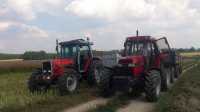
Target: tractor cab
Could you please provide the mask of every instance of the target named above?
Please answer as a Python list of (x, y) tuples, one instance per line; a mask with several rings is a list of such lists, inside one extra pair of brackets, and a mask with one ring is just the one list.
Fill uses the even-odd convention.
[(72, 62), (71, 65), (73, 65), (77, 70), (78, 71), (82, 73), (82, 72), (86, 72), (88, 66), (91, 62), (92, 56), (91, 45), (93, 44), (85, 40), (81, 39), (76, 39), (78, 40), (73, 40), (64, 42), (60, 42), (57, 46), (57, 53), (59, 57), (58, 60), (62, 60), (62, 62), (67, 61), (67, 60)]
[(127, 65), (132, 71), (132, 75), (133, 73), (135, 77), (136, 76), (142, 73), (143, 71), (148, 69), (154, 65), (156, 61), (156, 57), (158, 53), (158, 50), (155, 44), (156, 39), (149, 37), (151, 36), (137, 36), (135, 37), (128, 37), (125, 42), (124, 45), (124, 53), (123, 58), (119, 60), (119, 64), (122, 65)]
[[(156, 39), (149, 36), (137, 36), (135, 37), (128, 37), (125, 42), (124, 45), (124, 58), (123, 58), (118, 62), (123, 64), (124, 62), (130, 66), (128, 67), (134, 67), (136, 72), (134, 73), (137, 74), (141, 74), (143, 70), (144, 71), (154, 68), (159, 68), (160, 64), (159, 58), (166, 58), (162, 60), (168, 61), (165, 63), (170, 63), (171, 58), (170, 56), (171, 50), (167, 41), (166, 38), (161, 38), (157, 40)], [(141, 69), (137, 70), (137, 65), (140, 65), (143, 69), (139, 68)]]

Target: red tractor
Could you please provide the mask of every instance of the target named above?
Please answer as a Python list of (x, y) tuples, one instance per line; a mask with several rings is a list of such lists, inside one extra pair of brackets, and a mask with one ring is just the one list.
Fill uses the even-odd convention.
[(130, 92), (128, 93), (134, 94), (138, 93), (145, 92), (147, 101), (157, 101), (159, 97), (161, 90), (165, 90), (169, 89), (170, 85), (174, 80), (174, 77), (178, 77), (178, 74), (182, 73), (181, 72), (181, 66), (177, 66), (180, 64), (176, 62), (176, 53), (170, 47), (166, 38), (161, 38), (157, 40), (149, 36), (136, 36), (134, 37), (128, 37), (125, 42), (124, 45), (124, 52), (122, 56), (116, 65), (112, 67), (106, 67), (103, 72), (101, 76), (99, 85), (98, 85), (100, 93), (104, 96), (108, 96), (112, 95), (117, 91)]
[(78, 40), (74, 40), (63, 42), (57, 43), (57, 47), (56, 47), (58, 54), (58, 58), (49, 61), (43, 62), (42, 67), (33, 72), (28, 81), (28, 87), (31, 92), (40, 91), (45, 91), (54, 84), (58, 89), (61, 95), (63, 95), (67, 93), (70, 93), (75, 92), (79, 85), (79, 81), (82, 79), (87, 79), (88, 83), (91, 85), (98, 83), (98, 77), (102, 67), (102, 63), (100, 58), (96, 57), (94, 57), (91, 48), (92, 43), (88, 41), (81, 39), (76, 39)]

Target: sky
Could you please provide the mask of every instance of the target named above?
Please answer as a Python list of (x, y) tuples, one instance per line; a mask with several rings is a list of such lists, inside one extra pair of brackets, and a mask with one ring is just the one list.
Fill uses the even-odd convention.
[(33, 51), (44, 50), (48, 52), (55, 52), (55, 48), (56, 38), (60, 41), (90, 37), (90, 39), (94, 44), (93, 48), (99, 50), (106, 50), (119, 49), (123, 48), (123, 43), (127, 36), (135, 36), (137, 28), (139, 31), (139, 35), (149, 35), (156, 38), (167, 37), (171, 46), (175, 48), (189, 48), (193, 46), (200, 49), (200, 0), (0, 0), (0, 53), (22, 53), (26, 51)]

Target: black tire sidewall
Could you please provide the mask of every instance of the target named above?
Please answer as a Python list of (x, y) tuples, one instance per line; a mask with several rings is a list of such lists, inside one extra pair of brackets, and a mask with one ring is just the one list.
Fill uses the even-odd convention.
[(171, 82), (170, 84), (171, 80), (171, 75), (170, 71), (171, 71), (169, 67), (167, 67), (161, 66), (161, 77), (162, 83), (161, 81), (162, 86), (162, 90), (165, 91), (166, 91), (170, 88)]
[(98, 75), (101, 75), (102, 74), (103, 66), (102, 61), (100, 60), (93, 60), (92, 64), (90, 66), (87, 78), (87, 81), (90, 86), (98, 85), (98, 80), (97, 82), (96, 78), (95, 69), (98, 73)]
[[(70, 73), (69, 71), (64, 73), (64, 75), (63, 75), (58, 78), (58, 83), (57, 81), (58, 88), (60, 95), (64, 95), (74, 93), (76, 92), (79, 86), (79, 82), (78, 73), (74, 70), (70, 70)], [(74, 90), (72, 91), (68, 88), (67, 88), (66, 84), (67, 86), (67, 78), (69, 77), (74, 77), (74, 78), (76, 82), (76, 86)]]
[[(160, 96), (161, 88), (161, 79), (160, 72), (156, 70), (153, 70), (149, 71), (149, 73), (145, 75), (145, 85), (144, 89), (146, 94), (146, 99), (151, 102), (153, 102), (157, 101)], [(157, 88), (159, 85), (160, 89), (158, 93), (157, 92)]]

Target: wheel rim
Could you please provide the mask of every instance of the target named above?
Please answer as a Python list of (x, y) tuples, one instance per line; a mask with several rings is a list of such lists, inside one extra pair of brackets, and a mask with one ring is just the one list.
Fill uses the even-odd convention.
[(99, 70), (95, 69), (94, 70), (94, 74), (96, 83), (99, 84), (100, 82), (101, 72)]
[(168, 71), (166, 75), (168, 75), (166, 77), (166, 81), (168, 87), (170, 84), (170, 73)]
[(75, 76), (71, 76), (71, 75), (67, 77), (67, 80), (66, 85), (67, 89), (71, 92), (75, 90), (77, 86), (77, 81)]
[(157, 85), (156, 88), (156, 95), (159, 96), (160, 95), (161, 87), (161, 80), (159, 80)]

